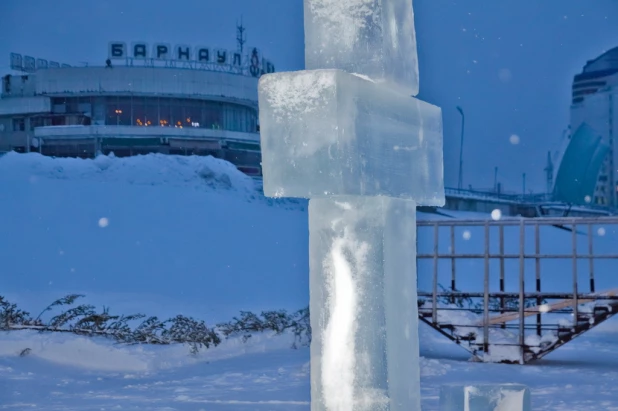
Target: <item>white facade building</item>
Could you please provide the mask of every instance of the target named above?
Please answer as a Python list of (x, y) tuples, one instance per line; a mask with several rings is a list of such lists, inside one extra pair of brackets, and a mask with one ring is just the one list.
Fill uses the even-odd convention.
[[(618, 207), (618, 144), (616, 140), (618, 136), (618, 46), (593, 60), (587, 62), (582, 73), (575, 76), (572, 89), (571, 122), (571, 129), (574, 133), (584, 124), (590, 127), (601, 138), (602, 144), (608, 147), (607, 155), (599, 173), (597, 182), (591, 202), (594, 204)], [(574, 164), (560, 166), (575, 167)]]
[[(3, 77), (0, 98), (0, 151), (39, 152), (44, 155), (59, 156), (89, 157), (113, 152), (117, 157), (157, 152), (184, 155), (212, 155), (229, 161), (249, 175), (261, 176), (258, 113), (257, 82), (263, 72), (261, 66), (234, 67), (232, 61), (221, 61), (222, 52), (218, 51), (213, 62), (145, 59), (121, 56), (126, 64), (112, 65), (112, 59), (119, 56), (110, 55), (105, 67), (73, 67), (45, 64), (40, 67), (29, 64), (23, 75), (8, 75)], [(12, 65), (21, 64), (21, 56), (12, 54)], [(110, 53), (117, 47), (118, 43), (110, 43)]]

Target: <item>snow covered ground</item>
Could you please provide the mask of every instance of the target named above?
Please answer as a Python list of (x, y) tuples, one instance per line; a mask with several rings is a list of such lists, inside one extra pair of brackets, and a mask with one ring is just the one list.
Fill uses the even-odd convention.
[[(230, 319), (241, 310), (298, 309), (308, 305), (307, 215), (304, 202), (270, 201), (256, 194), (252, 181), (224, 162), (210, 158), (148, 156), (125, 159), (101, 158), (96, 160), (52, 159), (34, 155), (8, 154), (0, 158), (0, 293), (36, 315), (51, 301), (68, 293), (85, 293), (85, 302), (108, 307), (116, 313), (142, 312), (149, 315), (172, 316), (180, 313), (205, 320), (209, 324)], [(244, 343), (236, 338), (192, 357), (187, 347), (120, 346), (106, 340), (20, 331), (0, 334), (0, 410), (309, 410), (309, 349), (291, 349), (291, 336), (258, 335)], [(618, 410), (618, 321), (612, 319), (533, 365), (523, 366), (471, 363), (465, 351), (427, 327), (421, 326), (423, 410), (436, 410), (439, 384), (454, 382), (519, 382), (532, 387), (534, 410)], [(615, 233), (605, 232), (598, 246), (608, 250), (617, 243)], [(618, 284), (608, 275), (598, 289)], [(561, 281), (559, 274), (547, 286), (559, 289)], [(467, 246), (474, 247), (476, 232), (472, 232)], [(419, 271), (419, 287), (428, 280)], [(18, 355), (26, 348), (32, 349), (26, 357)], [(476, 287), (470, 282), (462, 281), (462, 287)], [(426, 246), (421, 233), (419, 247)], [(435, 218), (421, 213), (418, 218)]]

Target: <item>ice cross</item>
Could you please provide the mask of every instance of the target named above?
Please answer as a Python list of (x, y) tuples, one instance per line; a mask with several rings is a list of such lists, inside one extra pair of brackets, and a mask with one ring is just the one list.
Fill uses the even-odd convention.
[(420, 403), (416, 267), (416, 204), (443, 206), (442, 118), (440, 108), (413, 98), (418, 89), (416, 47), (411, 0), (304, 0), (307, 70), (264, 75), (259, 81), (259, 98), (264, 184), (266, 196), (309, 198), (310, 271), (311, 353), (311, 377), (312, 411), (419, 411)]

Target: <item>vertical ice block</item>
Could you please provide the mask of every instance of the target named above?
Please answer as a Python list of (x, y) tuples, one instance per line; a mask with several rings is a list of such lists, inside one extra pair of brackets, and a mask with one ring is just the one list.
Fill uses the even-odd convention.
[(418, 91), (417, 61), (411, 0), (305, 0), (306, 65), (309, 71), (262, 76), (259, 85), (259, 99), (265, 195), (277, 197), (308, 197), (310, 228), (310, 302), (313, 337), (311, 347), (312, 411), (420, 411), (420, 395), (416, 285), (415, 204), (440, 205), (444, 204), (441, 113), (439, 108), (412, 98)]
[(442, 386), (440, 392), (440, 411), (531, 411), (531, 401), (529, 389), (526, 386), (518, 384), (478, 384), (460, 385), (453, 384)]
[(328, 195), (386, 195), (392, 197), (413, 199), (420, 205), (440, 206), (444, 204), (442, 145), (442, 118), (440, 108), (411, 97), (400, 94), (360, 77), (338, 70), (315, 70), (265, 75), (260, 79), (259, 98), (263, 156), (264, 190), (268, 196), (301, 197), (316, 197)]
[(374, 80), (409, 96), (417, 96), (419, 84), (417, 54), (412, 0), (304, 0), (305, 26), (305, 62), (307, 70), (334, 68), (367, 76)]
[(418, 332), (415, 248), (416, 225), (415, 214), (416, 205), (413, 201), (380, 197), (334, 196), (329, 198), (311, 199), (309, 203), (310, 250), (311, 324), (312, 328), (311, 367), (312, 410), (353, 411), (420, 411)]

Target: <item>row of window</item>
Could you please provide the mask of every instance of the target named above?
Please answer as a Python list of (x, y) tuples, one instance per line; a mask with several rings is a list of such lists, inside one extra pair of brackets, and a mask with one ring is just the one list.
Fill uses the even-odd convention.
[(573, 91), (572, 96), (575, 97), (587, 95), (596, 93), (599, 90), (596, 88), (592, 89), (586, 89), (575, 91)]
[(573, 90), (578, 89), (590, 87), (601, 87), (606, 85), (606, 81), (590, 81), (586, 82), (582, 82), (576, 83), (573, 86)]
[(237, 104), (189, 99), (181, 99), (149, 97), (77, 97), (75, 98), (56, 98), (52, 99), (53, 112), (57, 114), (80, 114), (102, 120), (106, 125), (119, 125), (171, 127), (185, 128), (186, 127), (216, 129), (254, 133), (258, 131), (257, 120), (257, 110)]

